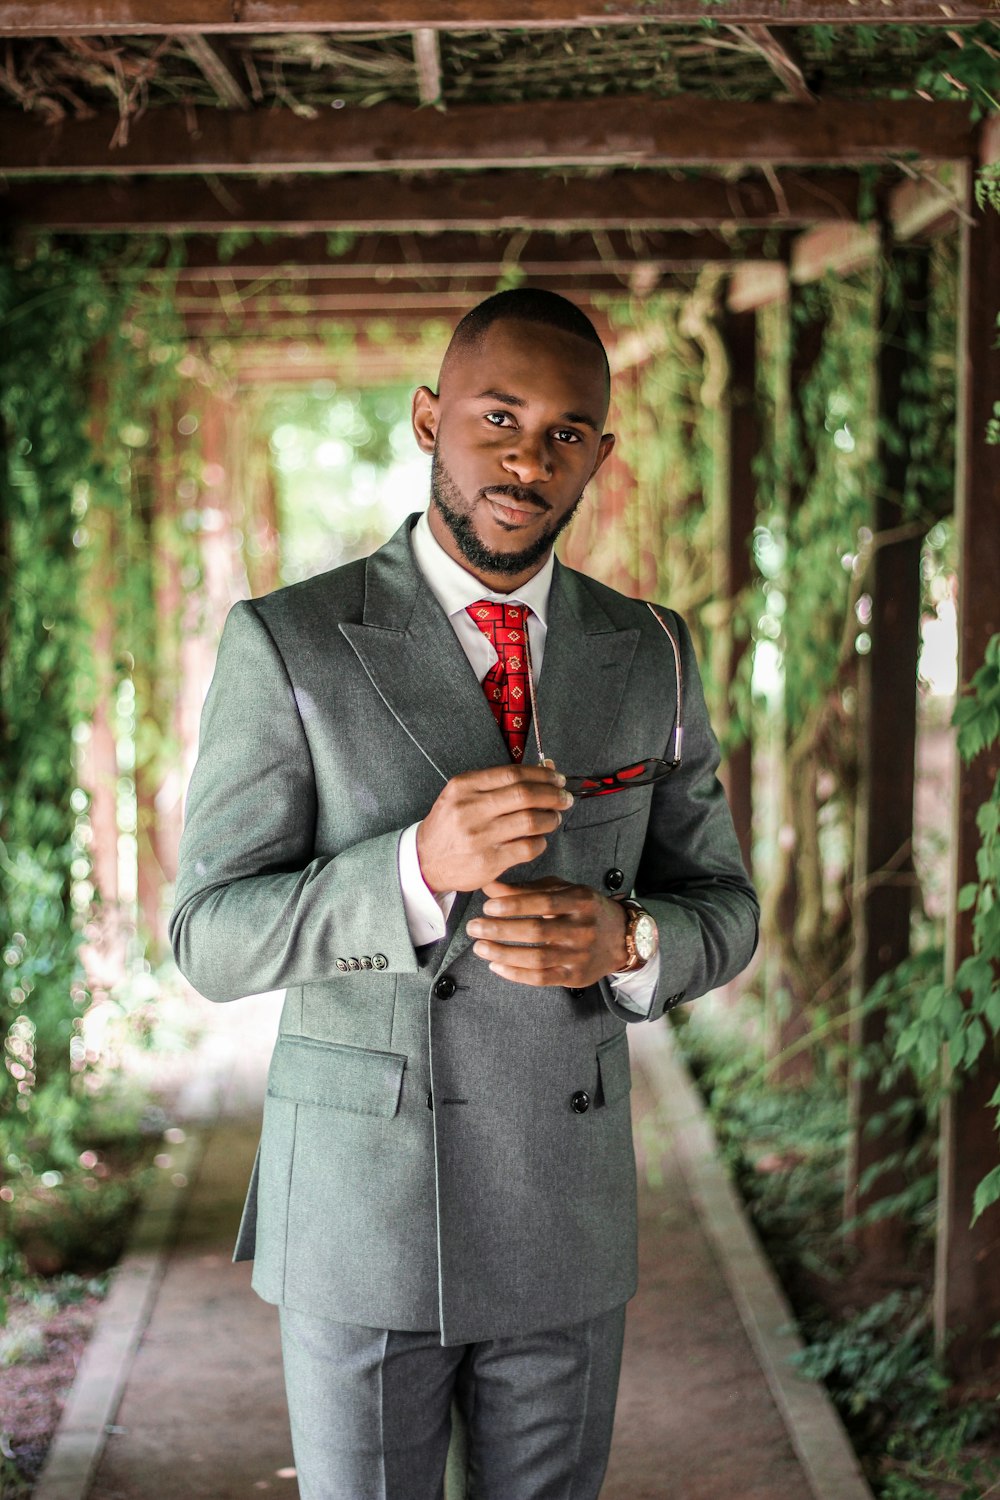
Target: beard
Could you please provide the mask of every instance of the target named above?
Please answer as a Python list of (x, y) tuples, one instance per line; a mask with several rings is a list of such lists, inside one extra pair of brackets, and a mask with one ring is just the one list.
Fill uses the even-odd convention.
[[(583, 490), (573, 504), (558, 520), (548, 525), (530, 545), (516, 552), (498, 551), (488, 546), (475, 531), (469, 504), (435, 448), (432, 459), (431, 476), (431, 496), (464, 558), (478, 572), (515, 576), (543, 562), (556, 539), (573, 518), (583, 497)], [(519, 486), (490, 486), (490, 494), (506, 494), (515, 499), (547, 505), (536, 493)]]

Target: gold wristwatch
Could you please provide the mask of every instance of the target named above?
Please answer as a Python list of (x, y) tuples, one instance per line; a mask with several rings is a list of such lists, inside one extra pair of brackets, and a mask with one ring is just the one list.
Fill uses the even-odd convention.
[(627, 961), (622, 972), (629, 972), (643, 966), (658, 950), (658, 929), (654, 919), (636, 900), (626, 899), (621, 903), (626, 910), (627, 916), (625, 935)]

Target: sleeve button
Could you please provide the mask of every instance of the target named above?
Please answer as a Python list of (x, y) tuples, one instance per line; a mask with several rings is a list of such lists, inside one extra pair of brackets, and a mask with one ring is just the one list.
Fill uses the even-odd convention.
[(377, 970), (385, 970), (388, 966), (388, 961), (385, 955), (377, 952), (372, 958), (372, 967)]

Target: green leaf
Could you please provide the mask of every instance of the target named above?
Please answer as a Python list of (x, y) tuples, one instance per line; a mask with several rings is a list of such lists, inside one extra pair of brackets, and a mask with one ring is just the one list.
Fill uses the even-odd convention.
[(974, 1225), (985, 1210), (1000, 1199), (1000, 1166), (996, 1166), (980, 1182), (975, 1189), (971, 1225)]
[(979, 888), (974, 882), (963, 886), (958, 893), (957, 904), (959, 911), (966, 911), (971, 909), (975, 906)]
[(994, 987), (982, 1003), (982, 1013), (995, 1034), (1000, 1034), (1000, 987)]
[(966, 1067), (971, 1069), (981, 1053), (987, 1039), (986, 1031), (979, 1019), (974, 1019), (969, 1022), (965, 1032), (965, 1059)]

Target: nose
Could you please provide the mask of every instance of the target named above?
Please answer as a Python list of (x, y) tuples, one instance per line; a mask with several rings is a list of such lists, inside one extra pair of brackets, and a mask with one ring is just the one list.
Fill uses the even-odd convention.
[(533, 437), (528, 434), (520, 433), (515, 447), (504, 456), (502, 463), (507, 472), (517, 477), (520, 483), (526, 485), (551, 478), (553, 467), (544, 437)]

